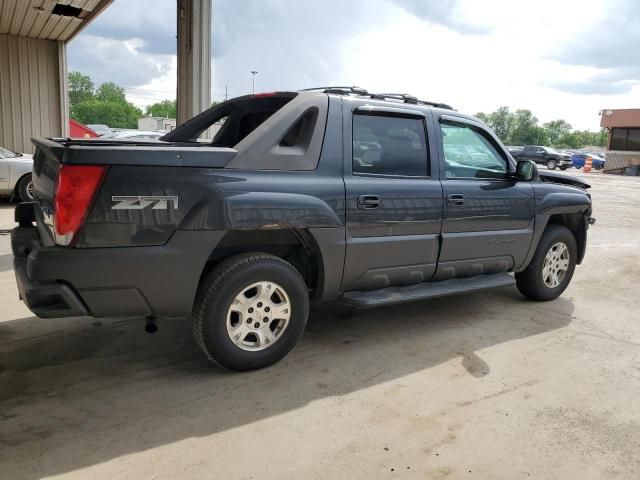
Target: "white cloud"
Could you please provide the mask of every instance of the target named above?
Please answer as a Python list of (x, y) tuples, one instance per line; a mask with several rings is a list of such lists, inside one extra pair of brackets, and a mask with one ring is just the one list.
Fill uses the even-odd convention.
[[(227, 84), (231, 97), (251, 92), (251, 69), (260, 71), (256, 79), (257, 90), (295, 89), (328, 84), (356, 84), (372, 91), (400, 91), (451, 104), (464, 112), (491, 111), (502, 105), (530, 109), (542, 122), (562, 117), (578, 128), (598, 129), (601, 108), (630, 107), (640, 103), (639, 70), (614, 62), (584, 39), (598, 34), (604, 22), (614, 18), (619, 8), (640, 16), (633, 0), (548, 0), (528, 1), (506, 0), (443, 0), (436, 5), (416, 0), (329, 0), (300, 2), (296, 0), (218, 0), (214, 1), (213, 86), (214, 99), (221, 99)], [(71, 46), (69, 63), (102, 82), (106, 77), (124, 86), (130, 98), (142, 105), (165, 98), (175, 98), (175, 54), (171, 55), (175, 23), (175, 0), (137, 0), (135, 11), (126, 10), (130, 2), (116, 0), (105, 14), (104, 26), (100, 16)], [(609, 33), (604, 38), (619, 43), (623, 40)], [(115, 21), (125, 12), (128, 16), (125, 22)], [(145, 23), (145, 11), (155, 11)], [(626, 26), (628, 21), (618, 19), (616, 25)]]

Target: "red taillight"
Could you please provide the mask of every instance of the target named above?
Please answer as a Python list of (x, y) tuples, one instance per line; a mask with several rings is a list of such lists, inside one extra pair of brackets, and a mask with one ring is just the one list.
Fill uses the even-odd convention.
[(56, 243), (63, 245), (69, 245), (82, 225), (91, 203), (105, 173), (107, 167), (102, 165), (62, 165), (58, 172), (54, 201), (54, 224)]
[(257, 98), (259, 98), (275, 96), (277, 95), (277, 92), (263, 92), (259, 93), (254, 93), (253, 96)]

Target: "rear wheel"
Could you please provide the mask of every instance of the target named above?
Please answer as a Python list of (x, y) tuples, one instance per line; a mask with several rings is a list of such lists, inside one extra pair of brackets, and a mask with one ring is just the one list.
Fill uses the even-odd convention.
[(526, 270), (515, 275), (517, 287), (522, 294), (534, 300), (545, 301), (554, 299), (561, 295), (569, 284), (575, 269), (577, 257), (577, 247), (575, 239), (571, 231), (562, 225), (549, 225), (541, 238), (533, 258)]
[(32, 174), (28, 174), (23, 176), (19, 181), (16, 188), (17, 195), (22, 202), (29, 202), (34, 200), (34, 188), (32, 180)]
[(553, 170), (557, 168), (557, 163), (556, 161), (551, 159), (547, 161), (546, 165), (548, 169)]
[(602, 164), (596, 164), (594, 168), (596, 169), (594, 170), (598, 170), (598, 171), (603, 169), (604, 167), (604, 165)]
[(225, 368), (240, 371), (256, 369), (268, 366), (283, 358), (296, 344), (306, 325), (309, 309), (309, 299), (306, 285), (300, 274), (292, 265), (278, 257), (262, 253), (248, 253), (231, 257), (223, 262), (207, 275), (199, 288), (193, 308), (192, 325), (195, 338), (200, 347), (210, 359)]

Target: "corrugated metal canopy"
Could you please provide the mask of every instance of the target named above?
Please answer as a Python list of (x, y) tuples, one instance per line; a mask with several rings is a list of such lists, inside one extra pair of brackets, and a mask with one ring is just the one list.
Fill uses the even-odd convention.
[[(112, 0), (0, 0), (0, 33), (33, 38), (67, 41), (71, 38), (104, 8), (110, 4)], [(77, 16), (56, 14), (52, 13), (57, 5), (74, 7), (82, 11), (77, 12)]]

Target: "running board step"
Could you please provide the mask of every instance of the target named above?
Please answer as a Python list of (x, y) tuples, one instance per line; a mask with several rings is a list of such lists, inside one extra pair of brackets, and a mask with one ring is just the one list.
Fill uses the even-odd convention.
[(492, 288), (516, 285), (514, 276), (508, 273), (480, 275), (471, 277), (453, 279), (435, 282), (425, 282), (418, 284), (406, 286), (395, 286), (377, 290), (367, 291), (354, 291), (346, 292), (342, 298), (342, 302), (350, 306), (358, 308), (370, 308), (385, 305), (416, 301)]

